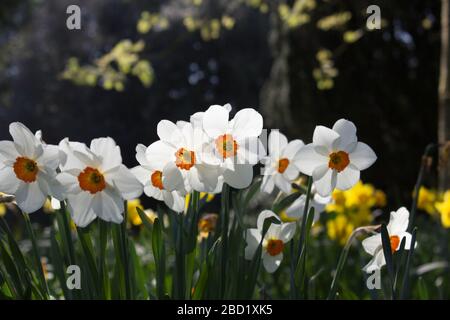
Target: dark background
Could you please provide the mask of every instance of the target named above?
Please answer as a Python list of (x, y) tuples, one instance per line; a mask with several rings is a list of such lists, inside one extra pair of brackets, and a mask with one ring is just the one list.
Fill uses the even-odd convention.
[[(263, 14), (247, 5), (239, 5), (232, 13), (237, 23), (232, 30), (222, 32), (219, 39), (205, 42), (197, 32), (188, 33), (175, 13), (167, 30), (140, 35), (136, 30), (136, 23), (142, 10), (172, 12), (182, 11), (187, 1), (75, 0), (0, 0), (0, 139), (9, 139), (8, 126), (11, 121), (21, 121), (33, 130), (42, 129), (47, 143), (57, 143), (66, 136), (75, 141), (89, 142), (93, 137), (112, 136), (121, 147), (125, 164), (135, 166), (134, 150), (137, 143), (151, 144), (156, 138), (156, 125), (162, 119), (187, 119), (193, 112), (205, 110), (209, 105), (231, 103), (235, 110), (246, 107), (257, 107), (264, 115), (266, 128), (279, 128), (291, 138), (299, 137), (308, 143), (317, 124), (331, 126), (339, 118), (346, 117), (357, 124), (360, 140), (372, 146), (378, 156), (376, 164), (362, 174), (362, 179), (387, 191), (391, 207), (408, 204), (425, 145), (436, 140), (440, 1), (411, 0), (391, 1), (373, 0), (319, 1), (311, 16), (311, 23), (292, 29), (281, 26), (272, 2), (269, 13)], [(107, 52), (119, 41), (126, 38), (133, 40), (144, 39), (146, 46), (143, 56), (151, 62), (155, 72), (155, 82), (147, 89), (134, 76), (128, 79), (123, 92), (107, 91), (100, 87), (79, 86), (69, 81), (61, 80), (60, 76), (69, 57), (76, 57), (84, 64), (88, 64)], [(339, 72), (331, 90), (318, 90), (312, 71), (319, 66), (315, 56), (320, 47), (332, 50), (334, 63)], [(364, 28), (366, 20), (365, 9), (369, 4), (377, 4), (386, 23), (381, 30), (366, 32), (358, 42), (350, 44), (342, 42), (343, 31)], [(352, 18), (343, 29), (327, 31), (319, 30), (314, 22), (324, 16), (345, 10), (352, 12)], [(66, 6), (77, 3), (82, 9), (82, 31), (71, 31), (66, 28)], [(207, 18), (216, 16), (233, 1), (204, 1), (200, 15)], [(428, 19), (430, 25), (424, 28), (423, 19)]]

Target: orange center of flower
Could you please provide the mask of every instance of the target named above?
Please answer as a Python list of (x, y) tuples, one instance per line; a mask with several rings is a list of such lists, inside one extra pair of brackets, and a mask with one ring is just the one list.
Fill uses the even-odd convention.
[(266, 247), (267, 252), (272, 256), (275, 256), (279, 254), (283, 251), (284, 245), (283, 241), (278, 239), (271, 239), (269, 240), (268, 241)]
[(184, 148), (180, 148), (175, 154), (176, 158), (175, 162), (177, 167), (181, 168), (179, 169), (189, 170), (195, 165), (196, 161), (195, 153)]
[(392, 253), (394, 253), (397, 249), (400, 243), (400, 238), (397, 236), (390, 236), (390, 244)]
[(18, 157), (15, 162), (13, 168), (17, 178), (27, 183), (30, 183), (36, 181), (37, 175), (39, 170), (36, 162), (33, 160), (23, 157)]
[(284, 173), (287, 168), (289, 164), (289, 160), (286, 158), (282, 158), (284, 159), (280, 159), (278, 163), (278, 172), (282, 174), (283, 173)]
[(82, 190), (90, 192), (92, 195), (103, 190), (106, 188), (106, 184), (104, 176), (96, 169), (90, 167), (86, 167), (85, 170), (78, 175), (78, 179), (80, 187)]
[(341, 172), (342, 171), (348, 166), (350, 162), (348, 153), (347, 153), (343, 151), (338, 151), (340, 152), (335, 152), (330, 154), (329, 157), (329, 168), (336, 170), (337, 172)]
[(228, 134), (225, 134), (218, 137), (215, 142), (216, 143), (216, 147), (219, 153), (224, 159), (230, 157), (235, 156), (237, 153), (238, 145), (236, 141), (234, 140), (232, 135)]
[(153, 186), (162, 190), (164, 189), (162, 181), (162, 172), (160, 171), (156, 171), (151, 174), (151, 181)]

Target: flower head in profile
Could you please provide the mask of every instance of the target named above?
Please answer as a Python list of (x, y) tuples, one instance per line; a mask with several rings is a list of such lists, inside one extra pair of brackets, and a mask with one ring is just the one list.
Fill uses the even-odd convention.
[[(314, 208), (314, 223), (319, 219), (321, 213), (325, 211), (326, 205), (331, 202), (331, 197), (321, 197), (317, 192), (312, 192), (312, 196), (309, 202), (309, 206), (307, 212), (309, 212), (310, 208)], [(291, 219), (298, 220), (303, 217), (304, 211), (306, 204), (306, 195), (303, 194), (292, 203), (285, 211), (286, 217)]]
[(59, 152), (56, 146), (45, 144), (26, 127), (21, 123), (15, 122), (10, 124), (9, 131), (14, 141), (0, 141), (0, 191), (9, 194), (14, 195), (17, 205), (23, 212), (30, 213), (34, 212), (41, 208), (49, 195), (62, 198), (61, 189), (56, 179), (56, 169), (59, 164)]
[(61, 172), (57, 177), (63, 186), (67, 198), (68, 208), (76, 225), (80, 227), (85, 227), (97, 217), (103, 220), (118, 223), (123, 222), (124, 200), (129, 200), (139, 197), (142, 193), (142, 185), (122, 162), (120, 148), (113, 139), (109, 138), (99, 138), (92, 140), (89, 148), (82, 143), (70, 142), (67, 138), (60, 142), (61, 160)]
[(232, 120), (230, 114), (231, 106), (228, 104), (224, 106), (216, 105), (211, 106), (203, 113), (196, 114), (195, 121), (197, 123), (201, 121), (203, 129), (210, 140), (209, 145), (209, 150), (214, 157), (204, 158), (212, 164), (220, 166), (223, 181), (234, 188), (241, 189), (249, 186), (253, 177), (253, 167), (260, 159), (260, 155), (263, 149), (259, 136), (261, 135), (263, 127), (263, 121), (262, 117), (256, 110), (249, 108), (243, 109), (237, 112)]
[(264, 210), (259, 214), (257, 221), (257, 228), (247, 229), (246, 234), (246, 240), (247, 244), (245, 250), (245, 258), (248, 260), (252, 260), (262, 240), (262, 258), (264, 267), (268, 273), (274, 273), (280, 265), (283, 258), (283, 250), (285, 246), (294, 236), (296, 228), (296, 223), (287, 223), (271, 224), (263, 239), (262, 237), (264, 222), (267, 218), (274, 218), (279, 220), (278, 216), (273, 212), (269, 210)]
[[(406, 231), (409, 223), (409, 212), (406, 208), (402, 207), (395, 212), (391, 212), (389, 224), (387, 225), (387, 229), (389, 236), (391, 249), (392, 253), (399, 251), (401, 242), (405, 237), (405, 250), (409, 250), (411, 246), (411, 234)], [(369, 254), (373, 256), (372, 260), (362, 269), (369, 273), (379, 269), (386, 264), (385, 255), (384, 257), (381, 234), (377, 234), (363, 240), (362, 244), (365, 251)]]
[[(182, 212), (184, 209), (186, 191), (181, 170), (177, 170), (175, 163), (170, 158), (158, 157), (152, 157), (152, 161), (147, 159), (147, 148), (141, 144), (136, 147), (136, 158), (140, 165), (131, 169), (132, 172), (142, 184), (144, 188), (144, 192), (147, 196), (164, 202), (168, 207), (177, 212)], [(148, 153), (153, 153), (152, 148)]]
[(313, 135), (313, 142), (302, 148), (299, 153), (300, 160), (299, 167), (301, 172), (312, 177), (316, 188), (319, 194), (323, 196), (327, 196), (331, 194), (334, 189), (345, 190), (349, 189), (359, 181), (361, 171), (371, 166), (376, 160), (376, 156), (373, 150), (366, 144), (358, 141), (356, 134), (356, 128), (353, 123), (344, 119), (336, 121), (332, 129), (322, 126), (317, 126)]
[(271, 193), (276, 185), (282, 192), (289, 194), (292, 189), (291, 183), (298, 177), (300, 171), (298, 167), (300, 159), (298, 156), (299, 151), (305, 144), (300, 140), (295, 140), (288, 142), (287, 138), (277, 130), (272, 130), (268, 138), (268, 143), (269, 155), (260, 161), (265, 165), (263, 173), (263, 181), (261, 186), (261, 190), (267, 193)]

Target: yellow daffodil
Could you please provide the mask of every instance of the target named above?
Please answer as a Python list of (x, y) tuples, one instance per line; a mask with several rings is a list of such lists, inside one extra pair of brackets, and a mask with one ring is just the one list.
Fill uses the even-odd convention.
[(7, 211), (6, 205), (2, 203), (0, 203), (0, 217), (6, 216), (5, 215)]
[(370, 208), (376, 205), (375, 188), (370, 184), (363, 184), (360, 180), (355, 186), (346, 192), (346, 205), (350, 207), (361, 207)]
[(348, 219), (345, 215), (337, 215), (334, 219), (330, 219), (327, 223), (327, 233), (329, 238), (333, 240), (338, 241), (340, 245), (344, 245), (347, 241), (354, 229), (354, 226)]
[(444, 194), (444, 198), (442, 202), (437, 202), (435, 206), (440, 215), (442, 225), (446, 228), (450, 228), (450, 191), (448, 191)]
[(435, 191), (428, 189), (424, 187), (419, 188), (419, 193), (417, 207), (422, 210), (426, 211), (427, 213), (432, 215), (436, 213), (435, 206), (435, 204), (437, 200), (437, 194)]

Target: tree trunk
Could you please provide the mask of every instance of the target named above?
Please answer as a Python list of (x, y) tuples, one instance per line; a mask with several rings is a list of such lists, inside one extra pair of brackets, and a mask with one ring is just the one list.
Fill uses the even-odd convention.
[[(438, 109), (438, 140), (440, 145), (445, 146), (450, 139), (450, 91), (449, 84), (450, 80), (449, 67), (450, 56), (449, 45), (450, 40), (449, 25), (449, 21), (450, 9), (449, 0), (441, 0), (441, 42), (440, 73), (438, 93), (439, 102)], [(439, 168), (439, 190), (447, 190), (450, 186), (450, 169), (449, 152), (448, 148), (441, 147), (440, 156), (441, 162)]]

